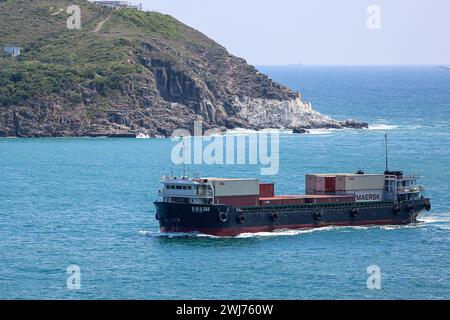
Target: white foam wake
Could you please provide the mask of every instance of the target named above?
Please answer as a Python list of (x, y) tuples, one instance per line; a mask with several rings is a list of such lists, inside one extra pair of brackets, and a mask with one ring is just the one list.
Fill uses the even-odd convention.
[(442, 223), (446, 223), (450, 222), (450, 211), (449, 213), (445, 213), (437, 215), (436, 214), (432, 216), (425, 216), (419, 217), (419, 221), (429, 224)]
[(389, 130), (393, 130), (399, 128), (399, 126), (398, 125), (382, 124), (372, 124), (374, 125), (369, 125), (369, 129), (368, 130), (378, 131)]
[(154, 238), (233, 238), (231, 237), (223, 237), (200, 233), (193, 233), (195, 232), (190, 233), (186, 232), (187, 233), (179, 232), (169, 232), (149, 231), (145, 231), (141, 230), (143, 231), (139, 231), (139, 234), (147, 237)]
[(199, 233), (171, 233), (169, 232), (165, 233), (149, 231), (139, 231), (140, 234), (148, 237), (163, 238), (202, 238), (221, 239), (228, 238), (232, 239), (257, 238), (272, 237), (295, 236), (320, 232), (348, 232), (360, 230), (371, 230), (375, 229), (388, 230), (393, 230), (417, 228), (423, 228), (428, 224), (423, 221), (419, 221), (419, 223), (407, 225), (398, 225), (376, 226), (329, 226), (320, 228), (302, 229), (290, 229), (276, 230), (272, 232), (243, 233), (233, 237), (227, 236), (217, 236)]

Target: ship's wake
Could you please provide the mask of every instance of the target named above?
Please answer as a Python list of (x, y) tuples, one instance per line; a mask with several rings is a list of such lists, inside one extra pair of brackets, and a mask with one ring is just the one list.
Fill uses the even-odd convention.
[(380, 229), (383, 230), (393, 230), (415, 228), (420, 228), (425, 226), (424, 224), (419, 222), (419, 223), (409, 225), (405, 225), (371, 226), (330, 226), (319, 228), (310, 229), (288, 230), (277, 230), (273, 232), (249, 233), (243, 233), (235, 237), (237, 238), (265, 237), (293, 236), (318, 232), (350, 232), (355, 231)]
[(450, 221), (450, 212), (441, 215), (437, 215), (420, 217), (419, 220), (420, 221), (427, 224), (445, 223), (449, 223)]
[(152, 238), (209, 238), (213, 239), (234, 238), (238, 239), (247, 238), (279, 237), (288, 236), (296, 236), (304, 234), (309, 234), (319, 232), (349, 232), (359, 230), (372, 230), (376, 229), (385, 230), (393, 230), (421, 228), (432, 226), (437, 227), (441, 229), (450, 230), (450, 212), (438, 213), (431, 215), (423, 216), (419, 217), (418, 222), (410, 225), (396, 225), (374, 226), (328, 226), (319, 228), (305, 229), (288, 229), (276, 230), (272, 232), (246, 233), (243, 233), (233, 237), (217, 236), (199, 233), (183, 233), (151, 231), (141, 230), (138, 234)]
[(407, 225), (397, 225), (375, 226), (330, 226), (318, 228), (306, 229), (286, 229), (276, 230), (272, 232), (244, 233), (232, 237), (228, 236), (217, 236), (199, 233), (175, 233), (165, 232), (165, 233), (154, 231), (140, 231), (139, 233), (144, 236), (154, 238), (203, 238), (220, 239), (233, 238), (237, 239), (252, 238), (277, 237), (296, 236), (320, 232), (346, 232), (370, 230), (389, 230), (412, 229), (425, 227), (431, 222), (419, 221), (418, 223)]
[(432, 216), (424, 216), (419, 218), (419, 221), (426, 225), (432, 226), (443, 230), (450, 230), (450, 212), (445, 212), (447, 213), (441, 213), (435, 214)]

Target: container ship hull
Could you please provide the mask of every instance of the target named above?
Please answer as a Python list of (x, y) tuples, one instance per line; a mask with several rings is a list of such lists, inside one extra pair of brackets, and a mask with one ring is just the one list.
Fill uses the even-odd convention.
[(286, 229), (302, 229), (319, 228), (327, 226), (365, 226), (388, 225), (405, 225), (417, 222), (417, 218), (425, 211), (431, 209), (430, 199), (425, 198), (407, 201), (397, 202), (331, 203), (301, 205), (240, 207), (225, 205), (199, 205), (183, 203), (154, 202), (157, 210), (156, 218), (159, 222), (161, 232), (170, 233), (199, 233), (220, 236), (234, 236), (244, 233), (271, 232)]

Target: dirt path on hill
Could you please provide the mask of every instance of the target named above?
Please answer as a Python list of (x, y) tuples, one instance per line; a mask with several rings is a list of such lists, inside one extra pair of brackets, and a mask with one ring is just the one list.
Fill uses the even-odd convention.
[(99, 22), (97, 26), (93, 32), (98, 33), (102, 28), (105, 22), (106, 23), (111, 17), (112, 16), (108, 16), (108, 17), (100, 22)]

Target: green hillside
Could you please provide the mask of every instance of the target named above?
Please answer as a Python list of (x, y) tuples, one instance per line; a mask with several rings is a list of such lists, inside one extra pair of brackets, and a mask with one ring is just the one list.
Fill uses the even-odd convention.
[[(116, 10), (95, 5), (85, 0), (2, 0), (0, 4), (0, 47), (17, 46), (23, 48), (20, 57), (0, 57), (0, 136), (79, 136), (105, 134), (126, 134), (143, 133), (153, 136), (168, 136), (175, 128), (190, 128), (194, 120), (203, 120), (206, 127), (216, 128), (315, 127), (341, 127), (340, 123), (314, 112), (300, 101), (299, 94), (274, 82), (241, 59), (229, 54), (226, 49), (196, 30), (167, 15), (130, 9)], [(67, 27), (67, 7), (77, 4), (81, 10), (81, 30), (72, 30)], [(287, 116), (284, 109), (298, 109), (295, 117)]]

